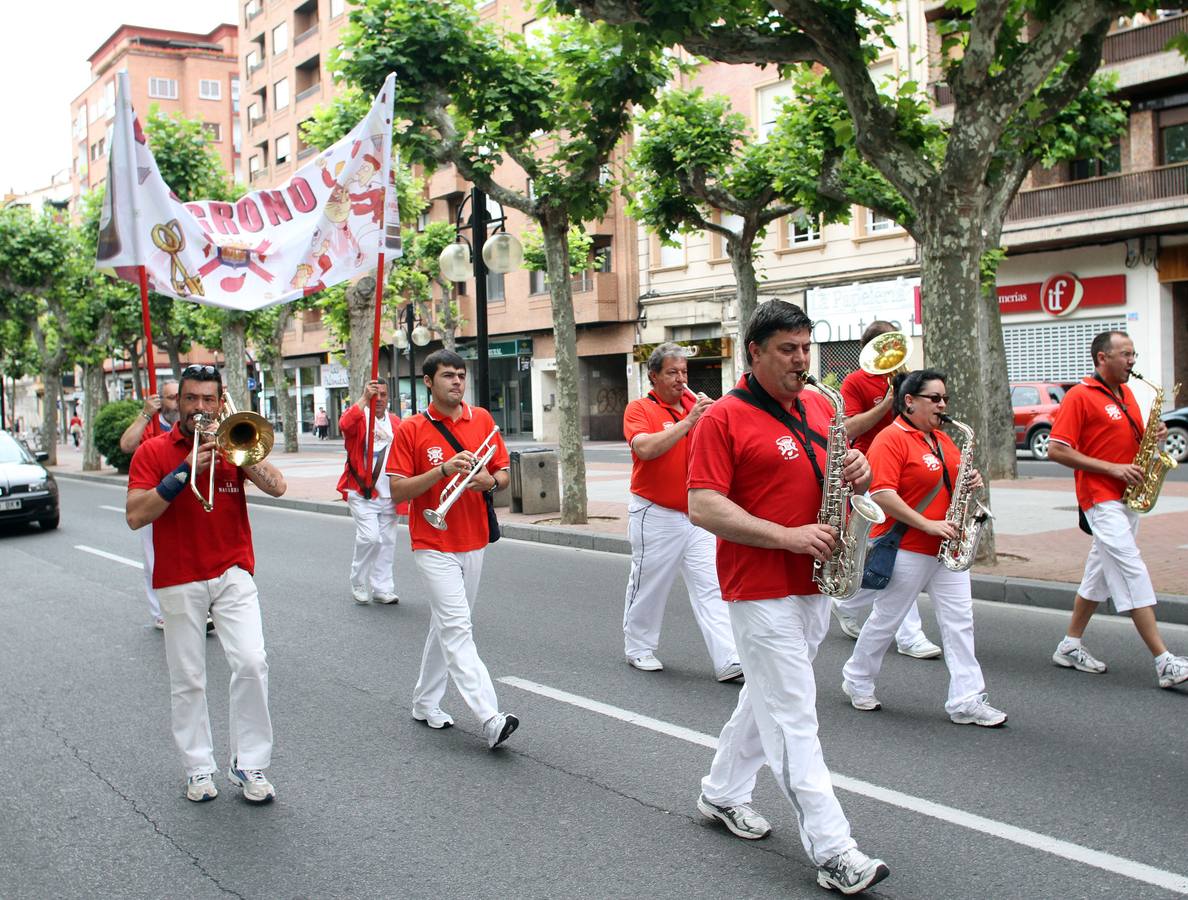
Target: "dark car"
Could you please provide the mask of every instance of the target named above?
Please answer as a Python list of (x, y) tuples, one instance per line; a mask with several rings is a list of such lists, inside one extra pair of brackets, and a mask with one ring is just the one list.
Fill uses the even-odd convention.
[(35, 455), (9, 432), (0, 431), (0, 524), (37, 521), (42, 529), (53, 529), (59, 526), (59, 504), (58, 487), (53, 476), (40, 462), (49, 455), (42, 453)]
[(1048, 459), (1048, 440), (1053, 419), (1066, 390), (1066, 386), (1058, 383), (1034, 381), (1034, 382), (1011, 382), (1011, 401), (1013, 410), (1015, 442), (1017, 449), (1029, 450), (1036, 459)]
[(1188, 461), (1188, 406), (1184, 406), (1163, 414), (1163, 420), (1169, 429), (1164, 447), (1171, 456), (1181, 463)]

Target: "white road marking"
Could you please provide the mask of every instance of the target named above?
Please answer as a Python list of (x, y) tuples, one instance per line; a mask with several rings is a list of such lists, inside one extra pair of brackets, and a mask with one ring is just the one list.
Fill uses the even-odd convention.
[(101, 505), (97, 508), (122, 513), (126, 512), (125, 508), (121, 507), (117, 507), (108, 505)]
[(75, 545), (75, 549), (138, 569), (143, 570), (144, 566), (141, 562), (84, 545)]
[[(937, 803), (837, 773), (831, 773), (834, 785), (841, 789), (949, 823), (1171, 891), (1188, 893), (1188, 876), (1161, 869)], [(499, 682), (706, 748), (717, 749), (717, 738), (713, 736), (521, 678), (510, 676), (498, 678)]]

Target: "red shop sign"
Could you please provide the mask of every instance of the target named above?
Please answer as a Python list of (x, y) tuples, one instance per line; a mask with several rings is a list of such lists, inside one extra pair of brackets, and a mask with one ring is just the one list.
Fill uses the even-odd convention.
[(1080, 307), (1126, 305), (1126, 279), (1124, 275), (1103, 276), (1081, 279), (1070, 273), (1060, 273), (1051, 276), (1042, 283), (1032, 283), (997, 287), (999, 304), (1001, 314), (1041, 311), (1055, 317), (1065, 316)]

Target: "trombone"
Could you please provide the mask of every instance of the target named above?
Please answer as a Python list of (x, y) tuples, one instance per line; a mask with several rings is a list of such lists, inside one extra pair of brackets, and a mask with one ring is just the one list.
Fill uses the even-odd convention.
[[(191, 472), (196, 471), (198, 447), (204, 438), (214, 440), (216, 453), (236, 466), (253, 465), (263, 460), (272, 450), (275, 438), (274, 428), (265, 418), (251, 411), (239, 412), (229, 394), (224, 390), (219, 414), (212, 416), (200, 413), (195, 415), (194, 443), (191, 458)], [(214, 477), (216, 460), (212, 459), (210, 467), (207, 494), (209, 498), (203, 496), (195, 480), (191, 480), (190, 487), (206, 512), (212, 512), (214, 504)]]
[(911, 337), (902, 331), (889, 331), (876, 336), (860, 349), (859, 367), (869, 374), (886, 377), (889, 382), (898, 373), (906, 371), (911, 350)]
[(449, 529), (444, 516), (464, 492), (477, 473), (486, 467), (495, 454), (496, 449), (495, 438), (500, 429), (496, 425), (483, 442), (474, 452), (478, 457), (476, 464), (464, 475), (458, 471), (446, 485), (440, 494), (438, 508), (423, 511), (424, 518), (431, 526), (442, 531)]

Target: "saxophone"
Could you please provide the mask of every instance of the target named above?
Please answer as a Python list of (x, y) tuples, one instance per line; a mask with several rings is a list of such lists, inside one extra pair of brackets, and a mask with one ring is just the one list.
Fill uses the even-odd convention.
[(818, 523), (835, 527), (839, 533), (831, 557), (825, 561), (814, 560), (813, 579), (823, 593), (835, 599), (841, 600), (854, 596), (861, 584), (868, 546), (868, 534), (872, 527), (885, 521), (885, 512), (866, 495), (854, 495), (852, 487), (843, 481), (842, 472), (849, 447), (844, 420), (844, 401), (840, 394), (805, 372), (800, 377), (803, 382), (817, 388), (834, 406), (834, 417), (828, 432), (827, 457)]
[[(1159, 448), (1156, 436), (1162, 418), (1163, 390), (1145, 379), (1138, 373), (1132, 371), (1129, 375), (1145, 383), (1155, 391), (1144, 433), (1137, 453), (1132, 464), (1140, 467), (1143, 471), (1142, 481), (1125, 489), (1122, 500), (1128, 508), (1141, 513), (1149, 512), (1155, 505), (1167, 473), (1178, 465), (1177, 461), (1169, 454)], [(1180, 385), (1176, 384), (1172, 392), (1174, 396), (1178, 394)]]
[(963, 441), (960, 448), (961, 458), (949, 507), (944, 520), (957, 529), (957, 538), (943, 540), (936, 557), (946, 568), (958, 572), (967, 571), (974, 562), (984, 528), (988, 521), (993, 519), (993, 514), (975, 495), (973, 484), (974, 470), (973, 451), (975, 446), (974, 431), (969, 426), (942, 413), (939, 417), (942, 423), (950, 424), (961, 433)]

